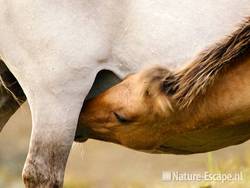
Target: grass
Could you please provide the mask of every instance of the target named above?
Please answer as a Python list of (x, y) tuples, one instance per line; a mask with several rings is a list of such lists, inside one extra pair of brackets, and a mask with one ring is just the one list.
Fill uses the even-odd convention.
[[(218, 151), (203, 154), (183, 156), (177, 155), (154, 155), (137, 152), (112, 144), (91, 141), (84, 144), (74, 146), (72, 150), (66, 171), (64, 188), (69, 188), (158, 188), (250, 188), (250, 142)], [(28, 148), (29, 139), (31, 124), (26, 122), (31, 122), (31, 119), (23, 121), (23, 114), (19, 114), (19, 117), (12, 119), (1, 134), (0, 139), (0, 188), (24, 188), (21, 177), (22, 167), (24, 163)], [(167, 183), (161, 181), (161, 172), (165, 170), (172, 171), (193, 172), (197, 171), (201, 172), (204, 171), (225, 173), (237, 171), (242, 171), (244, 176), (243, 182), (228, 182), (224, 183), (212, 182), (173, 182)]]
[[(227, 160), (221, 160), (218, 156), (214, 156), (214, 152), (209, 152), (207, 155), (207, 159), (206, 163), (207, 167), (207, 171), (214, 173), (224, 173), (242, 171), (244, 176), (243, 181), (237, 182), (228, 182), (224, 183), (216, 182), (199, 182), (169, 183), (157, 181), (147, 182), (130, 180), (128, 178), (126, 181), (120, 180), (112, 182), (112, 186), (108, 186), (108, 188), (176, 188), (235, 188), (250, 188), (250, 167), (249, 169), (250, 161), (250, 152), (246, 151), (244, 156), (232, 158), (230, 158)], [(3, 168), (0, 168), (0, 188), (8, 187), (11, 188), (18, 188), (23, 187), (22, 183), (21, 178), (13, 174), (11, 176), (10, 172)], [(75, 178), (75, 177), (70, 175), (65, 178), (64, 188), (91, 188), (100, 187), (93, 182), (86, 179)], [(147, 183), (150, 182), (150, 184)]]

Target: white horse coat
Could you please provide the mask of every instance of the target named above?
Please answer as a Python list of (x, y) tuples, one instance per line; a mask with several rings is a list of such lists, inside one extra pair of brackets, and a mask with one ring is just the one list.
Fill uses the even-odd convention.
[(27, 187), (41, 186), (43, 187), (62, 186), (65, 165), (73, 140), (79, 114), (83, 102), (98, 72), (103, 69), (110, 70), (122, 78), (129, 73), (137, 71), (146, 66), (153, 64), (161, 64), (172, 70), (181, 67), (199, 51), (234, 30), (238, 23), (250, 13), (250, 0), (174, 0), (91, 0), (56, 0), (52, 1), (46, 0), (0, 0), (0, 56), (20, 83), (27, 97), (31, 109), (33, 126), (29, 152), (23, 173), (24, 180)]

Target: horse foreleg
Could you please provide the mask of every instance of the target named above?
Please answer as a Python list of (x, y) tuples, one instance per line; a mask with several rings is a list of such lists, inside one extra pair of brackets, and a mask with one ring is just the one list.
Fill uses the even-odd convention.
[(12, 115), (17, 111), (20, 106), (26, 99), (25, 94), (24, 94), (22, 89), (16, 79), (8, 69), (4, 63), (0, 60), (0, 75), (1, 79), (0, 84), (0, 132), (1, 132), (3, 128)]
[(37, 91), (38, 94), (30, 98), (28, 97), (29, 102), (32, 114), (32, 133), (30, 143), (29, 151), (23, 171), (23, 180), (27, 188), (40, 187), (42, 188), (47, 187), (62, 187), (63, 184), (64, 172), (67, 160), (73, 141), (79, 113), (81, 108), (82, 103), (70, 96), (60, 95), (52, 95), (43, 91)]

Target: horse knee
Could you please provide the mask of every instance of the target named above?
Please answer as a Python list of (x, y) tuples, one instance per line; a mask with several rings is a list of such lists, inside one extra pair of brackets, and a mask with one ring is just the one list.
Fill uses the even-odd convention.
[(63, 182), (59, 180), (53, 180), (49, 178), (47, 178), (43, 176), (38, 176), (29, 172), (25, 172), (24, 174), (23, 172), (23, 181), (25, 185), (26, 188), (58, 188), (62, 187), (62, 184)]
[(63, 183), (63, 179), (61, 176), (62, 173), (59, 171), (51, 171), (51, 169), (49, 166), (49, 164), (39, 164), (42, 162), (36, 161), (36, 159), (34, 160), (29, 160), (27, 161), (23, 170), (22, 177), (26, 188), (58, 188), (62, 187)]

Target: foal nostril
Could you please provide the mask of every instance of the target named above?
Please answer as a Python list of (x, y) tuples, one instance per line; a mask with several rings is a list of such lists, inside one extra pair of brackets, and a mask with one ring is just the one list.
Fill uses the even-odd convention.
[(87, 128), (83, 127), (79, 128), (81, 127), (78, 126), (76, 131), (74, 141), (79, 142), (85, 142), (88, 138), (89, 130)]
[(87, 136), (77, 135), (76, 135), (74, 139), (74, 141), (79, 142), (84, 142), (88, 140), (88, 137)]

